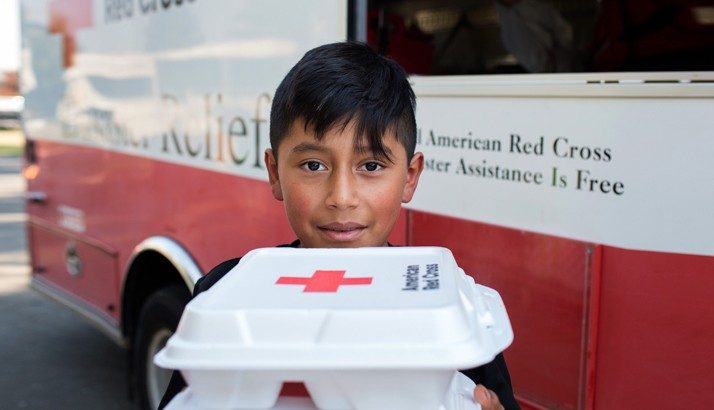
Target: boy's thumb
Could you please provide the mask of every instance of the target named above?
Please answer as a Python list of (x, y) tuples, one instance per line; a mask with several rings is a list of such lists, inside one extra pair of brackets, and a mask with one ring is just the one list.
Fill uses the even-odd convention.
[(491, 395), (488, 389), (486, 389), (483, 385), (479, 384), (474, 390), (474, 400), (481, 405), (483, 410), (490, 409), (492, 404), (492, 400)]

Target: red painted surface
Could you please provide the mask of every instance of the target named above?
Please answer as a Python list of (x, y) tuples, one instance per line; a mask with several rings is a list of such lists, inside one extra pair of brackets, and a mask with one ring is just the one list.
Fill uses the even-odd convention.
[(595, 409), (663, 408), (710, 409), (714, 400), (714, 294), (714, 257), (630, 251), (607, 247), (603, 250), (603, 262), (599, 335), (598, 341)]
[(516, 394), (535, 406), (566, 408), (577, 408), (580, 400), (580, 389), (583, 370), (585, 311), (584, 297), (586, 290), (591, 244), (477, 223), (468, 223), (462, 220), (423, 213), (413, 213), (410, 227), (413, 245), (439, 245), (451, 249), (459, 265), (480, 283), (497, 289), (503, 298), (511, 319), (515, 337), (513, 344), (505, 353)]
[[(114, 273), (116, 269), (115, 255), (83, 242), (76, 236), (68, 236), (57, 230), (33, 224), (29, 227), (32, 240), (30, 244), (32, 250), (34, 271), (43, 279), (52, 282), (68, 292), (90, 304), (96, 306), (98, 310), (111, 317), (118, 322), (119, 314), (116, 298), (118, 291), (118, 281)], [(74, 277), (70, 275), (66, 266), (66, 255), (69, 247), (73, 248), (81, 258), (81, 267)]]
[[(83, 210), (86, 216), (86, 231), (81, 236), (102, 240), (119, 253), (120, 267), (124, 268), (133, 247), (146, 238), (155, 235), (163, 235), (177, 239), (194, 257), (204, 272), (226, 259), (241, 255), (254, 248), (288, 242), (294, 239), (278, 201), (273, 199), (267, 184), (263, 182), (110, 152), (88, 148), (44, 142), (38, 144), (38, 163), (40, 170), (37, 179), (28, 182), (28, 190), (48, 192), (49, 200), (44, 204), (29, 204), (29, 214), (55, 224), (59, 221), (58, 205), (66, 205)], [(52, 170), (51, 175), (43, 170)]]
[(338, 291), (340, 286), (345, 285), (370, 285), (372, 282), (372, 277), (360, 277), (344, 278), (346, 271), (342, 270), (318, 270), (310, 277), (279, 277), (275, 284), (290, 285), (299, 285), (304, 286), (303, 292), (325, 292), (334, 293)]
[(594, 402), (596, 385), (596, 381), (598, 337), (598, 331), (600, 323), (600, 317), (602, 274), (602, 267), (603, 245), (598, 245), (594, 247), (591, 270), (592, 274), (590, 282), (590, 289), (588, 301), (588, 329), (587, 344), (586, 367), (584, 393), (584, 408), (588, 409), (594, 409)]
[(303, 383), (293, 382), (288, 383), (284, 383), (279, 396), (290, 396), (305, 397), (310, 395)]

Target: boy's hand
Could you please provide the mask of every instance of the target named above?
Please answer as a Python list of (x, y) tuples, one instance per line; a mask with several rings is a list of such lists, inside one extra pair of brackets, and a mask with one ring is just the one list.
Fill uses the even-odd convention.
[(498, 397), (494, 392), (487, 389), (483, 385), (479, 384), (474, 390), (474, 400), (482, 406), (482, 410), (504, 410), (504, 408), (501, 404)]

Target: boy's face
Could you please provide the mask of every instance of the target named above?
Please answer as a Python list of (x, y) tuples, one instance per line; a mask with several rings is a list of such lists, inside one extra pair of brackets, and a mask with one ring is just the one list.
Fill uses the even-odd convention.
[(265, 160), (273, 193), (276, 199), (283, 201), (289, 221), (302, 246), (313, 248), (384, 246), (400, 212), (401, 204), (411, 200), (423, 167), (423, 155), (417, 152), (408, 163), (405, 149), (393, 134), (385, 135), (383, 142), (393, 162), (376, 158), (369, 148), (361, 152), (355, 148), (352, 122), (343, 130), (338, 127), (326, 133), (322, 141), (318, 141), (309, 129), (305, 131), (303, 121), (295, 121), (288, 135), (279, 143), (277, 159), (271, 149), (266, 150)]

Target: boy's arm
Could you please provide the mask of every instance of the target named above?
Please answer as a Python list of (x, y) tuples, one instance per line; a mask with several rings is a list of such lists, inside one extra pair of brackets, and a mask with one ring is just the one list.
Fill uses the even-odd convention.
[[(194, 287), (193, 293), (193, 297), (208, 289), (220, 279), (237, 264), (240, 258), (236, 258), (225, 261), (214, 268), (206, 275), (198, 279)], [(158, 407), (159, 410), (163, 409), (169, 402), (187, 386), (186, 382), (179, 371), (174, 370), (166, 390)]]
[[(186, 383), (180, 372), (178, 370), (174, 370), (171, 377), (170, 381), (158, 407), (158, 410), (162, 410), (168, 403), (186, 387)], [(205, 276), (198, 279), (194, 287), (192, 299), (194, 297), (203, 290), (201, 284)]]
[(173, 370), (171, 378), (169, 384), (166, 391), (163, 396), (161, 401), (158, 407), (158, 410), (161, 410), (177, 395), (186, 387), (186, 383), (179, 371)]
[[(199, 279), (194, 286), (193, 297), (206, 290), (212, 286), (239, 263), (240, 258), (235, 258), (223, 262), (215, 267), (207, 274)], [(166, 391), (158, 407), (159, 410), (163, 409), (172, 399), (186, 387), (186, 383), (179, 371), (174, 370)], [(278, 245), (278, 247), (298, 247), (300, 241), (296, 240), (289, 244)]]

